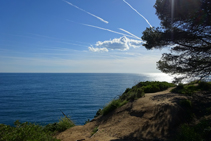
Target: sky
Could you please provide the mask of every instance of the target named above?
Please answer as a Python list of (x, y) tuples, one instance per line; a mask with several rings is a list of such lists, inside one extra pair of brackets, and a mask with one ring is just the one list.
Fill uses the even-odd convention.
[(145, 42), (141, 40), (142, 32), (148, 27), (157, 27), (161, 24), (153, 7), (155, 0), (0, 0), (0, 72), (28, 72), (71, 73), (156, 73), (161, 72), (156, 69), (156, 63), (161, 57), (166, 50), (148, 50), (141, 45)]

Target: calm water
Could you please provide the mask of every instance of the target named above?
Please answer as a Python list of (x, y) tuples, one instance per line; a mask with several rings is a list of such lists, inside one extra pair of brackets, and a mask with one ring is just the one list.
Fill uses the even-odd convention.
[(96, 113), (96, 111), (114, 98), (123, 93), (126, 88), (131, 87), (136, 84), (140, 81), (152, 80), (165, 81), (171, 81), (170, 77), (160, 74), (98, 74), (68, 73), (4, 73), (0, 73), (0, 123), (12, 125), (15, 120), (19, 120), (22, 122), (28, 121), (31, 122), (35, 122), (39, 124), (45, 124), (50, 123), (57, 122), (59, 118), (63, 116), (61, 110), (67, 115), (70, 115), (73, 121), (77, 124), (83, 124), (88, 119), (92, 119)]

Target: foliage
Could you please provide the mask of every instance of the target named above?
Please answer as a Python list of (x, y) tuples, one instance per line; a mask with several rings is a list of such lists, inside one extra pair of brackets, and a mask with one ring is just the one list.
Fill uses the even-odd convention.
[(185, 124), (181, 125), (180, 130), (179, 128), (179, 132), (177, 136), (176, 140), (181, 141), (181, 140), (188, 141), (209, 141), (211, 137), (211, 121), (206, 119), (201, 120), (198, 124), (197, 124), (193, 126), (192, 126)]
[(57, 141), (57, 139), (53, 138), (50, 131), (44, 131), (42, 126), (26, 122), (22, 123), (21, 123), (18, 121), (17, 121), (13, 124), (15, 124), (15, 127), (12, 127), (8, 125), (0, 124), (0, 141), (36, 141), (34, 140), (41, 141)]
[(172, 90), (172, 92), (177, 93), (185, 94), (189, 95), (193, 95), (195, 93), (199, 91), (211, 91), (211, 82), (204, 82), (202, 81), (197, 84), (199, 85), (193, 85), (195, 84), (191, 82), (191, 83), (185, 85), (183, 84), (179, 84), (176, 88)]
[(186, 122), (190, 123), (193, 119), (195, 116), (194, 112), (193, 114), (193, 109), (192, 102), (188, 99), (184, 99), (180, 101), (179, 104), (183, 109), (184, 111), (184, 118), (186, 121)]
[(186, 99), (182, 100), (180, 102), (181, 107), (182, 106), (186, 106), (184, 107), (191, 108), (192, 106), (192, 102), (190, 100)]
[(120, 107), (127, 103), (127, 101), (125, 100), (123, 101), (119, 99), (114, 100), (116, 99), (113, 100), (107, 105), (102, 109), (102, 115), (105, 115), (119, 107)]
[(74, 126), (74, 123), (69, 119), (71, 118), (64, 117), (60, 119), (58, 123), (49, 124), (45, 126), (37, 125), (33, 123), (26, 122), (22, 123), (18, 121), (15, 121), (14, 124), (15, 126), (13, 127), (8, 125), (0, 124), (0, 141), (60, 141), (57, 139), (53, 138), (53, 134), (56, 132), (61, 132), (69, 128)]
[(144, 82), (141, 82), (136, 85), (139, 89), (141, 87), (144, 91), (146, 93), (152, 93), (165, 90), (170, 87), (174, 87), (175, 85), (171, 83), (166, 82), (152, 81), (148, 81)]
[(193, 95), (198, 89), (196, 86), (192, 85), (187, 85), (179, 84), (176, 88), (171, 91), (171, 92), (176, 93), (184, 94), (189, 95)]
[(102, 109), (100, 109), (95, 113), (97, 114), (93, 117), (97, 117), (102, 114)]
[(185, 78), (197, 78), (202, 79), (210, 76), (211, 72), (211, 29), (210, 31), (211, 23), (211, 0), (156, 0), (155, 6), (157, 16), (161, 21), (161, 27), (153, 28), (147, 28), (143, 33), (142, 39), (147, 42), (143, 45), (148, 49), (160, 49), (166, 47), (170, 47), (171, 53), (163, 53), (161, 60), (157, 62), (157, 68), (165, 73), (174, 74), (180, 74), (180, 76), (175, 78), (175, 82), (179, 82)]
[(203, 82), (203, 81), (199, 83), (198, 88), (205, 91), (211, 91), (211, 82)]
[(85, 121), (84, 125), (85, 125), (90, 122), (90, 119), (86, 120), (88, 121)]
[(143, 96), (144, 96), (144, 92), (142, 88), (133, 87), (133, 88), (128, 90), (127, 88), (126, 90), (119, 98), (120, 100), (133, 101)]
[(55, 132), (55, 131), (60, 132), (65, 131), (65, 130), (74, 126), (75, 126), (75, 125), (71, 119), (69, 118), (71, 117), (62, 117), (64, 118), (60, 118), (59, 121), (59, 122), (51, 124), (49, 124), (44, 127), (44, 131), (48, 131)]
[(98, 131), (98, 127), (95, 127), (92, 132), (91, 135), (92, 136)]

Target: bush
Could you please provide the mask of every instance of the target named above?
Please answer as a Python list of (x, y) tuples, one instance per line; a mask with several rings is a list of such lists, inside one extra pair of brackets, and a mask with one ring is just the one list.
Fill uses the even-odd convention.
[(102, 113), (102, 109), (100, 109), (95, 113), (97, 114), (93, 117), (95, 118), (101, 115)]
[(122, 101), (119, 99), (115, 99), (117, 100), (112, 100), (109, 104), (102, 109), (102, 114), (105, 115), (119, 107), (120, 107), (127, 103), (127, 101), (126, 100)]
[(211, 121), (206, 119), (201, 120), (198, 124), (197, 124), (193, 126), (192, 126), (185, 124), (181, 125), (181, 128), (180, 126), (179, 130), (176, 140), (181, 141), (179, 140), (188, 141), (209, 141), (211, 137)]
[(180, 105), (184, 107), (191, 108), (192, 106), (192, 102), (190, 100), (186, 99), (180, 101)]
[(52, 137), (50, 132), (44, 131), (42, 126), (26, 122), (22, 123), (21, 123), (18, 121), (17, 121), (14, 123), (15, 127), (13, 127), (6, 125), (0, 124), (0, 141), (36, 141), (34, 140), (42, 141), (40, 140), (47, 141), (57, 141), (59, 140)]
[(181, 131), (179, 133), (176, 140), (179, 141), (202, 141), (202, 140), (199, 134), (194, 131), (194, 128), (191, 127), (185, 124), (181, 126), (179, 130)]
[(211, 83), (209, 82), (203, 82), (203, 81), (199, 83), (198, 88), (202, 90), (208, 91), (211, 90)]
[(151, 93), (160, 91), (165, 90), (170, 87), (174, 87), (175, 85), (171, 83), (165, 82), (153, 81), (149, 82), (151, 81), (147, 81), (145, 82), (141, 82), (136, 85), (138, 88), (143, 88), (144, 92), (147, 93)]
[(144, 96), (144, 92), (142, 88), (133, 87), (132, 89), (128, 90), (127, 90), (118, 98), (123, 101), (125, 100), (128, 101), (133, 101), (143, 96)]
[(172, 90), (172, 92), (177, 93), (183, 94), (192, 95), (198, 91), (211, 91), (211, 83), (209, 82), (199, 82), (198, 86), (197, 86), (193, 84), (197, 84), (194, 82), (190, 82), (190, 83), (185, 85), (183, 84), (179, 84), (176, 88)]
[(171, 92), (183, 94), (189, 95), (193, 95), (194, 93), (198, 91), (198, 87), (193, 85), (189, 85), (179, 84), (176, 88), (171, 91)]
[(98, 127), (95, 127), (92, 131), (91, 136), (92, 136), (98, 131)]
[(76, 125), (73, 123), (73, 120), (72, 122), (69, 116), (68, 117), (64, 117), (60, 118), (58, 123), (49, 124), (44, 127), (44, 131), (48, 131), (55, 132), (55, 131), (60, 132), (65, 131), (65, 130), (74, 126)]

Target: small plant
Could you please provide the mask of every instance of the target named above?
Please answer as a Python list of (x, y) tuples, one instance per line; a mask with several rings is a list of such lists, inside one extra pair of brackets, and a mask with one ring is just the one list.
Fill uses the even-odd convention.
[(126, 99), (125, 101), (123, 101), (119, 99), (115, 99), (117, 100), (112, 100), (109, 104), (102, 109), (102, 114), (105, 115), (119, 107), (120, 107), (127, 103)]
[(64, 118), (60, 118), (59, 122), (57, 123), (57, 127), (56, 131), (60, 132), (65, 131), (65, 130), (74, 126), (76, 125), (73, 123), (74, 122), (70, 120), (70, 117), (62, 117)]
[(102, 109), (100, 109), (95, 113), (97, 114), (93, 117), (95, 118), (101, 115), (102, 115)]
[(98, 127), (95, 127), (92, 132), (91, 135), (92, 136), (98, 131)]
[(84, 125), (85, 125), (90, 122), (90, 119), (86, 120), (88, 121), (85, 121)]
[(59, 132), (65, 131), (65, 130), (74, 126), (75, 126), (75, 125), (71, 119), (70, 120), (70, 116), (66, 117), (61, 117), (59, 120), (59, 122), (51, 124), (49, 124), (44, 127), (44, 131)]

